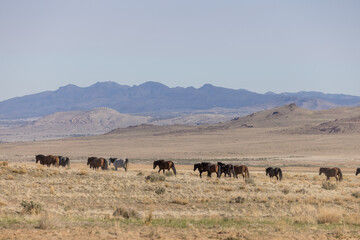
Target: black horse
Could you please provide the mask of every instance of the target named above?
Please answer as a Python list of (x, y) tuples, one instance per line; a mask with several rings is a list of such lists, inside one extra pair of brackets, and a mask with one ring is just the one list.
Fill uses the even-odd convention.
[(270, 178), (274, 177), (274, 176), (278, 179), (276, 180), (280, 180), (281, 182), (282, 178), (282, 172), (280, 168), (275, 168), (269, 167), (267, 168), (266, 169), (266, 177), (268, 174)]
[(59, 158), (59, 165), (63, 167), (67, 167), (66, 166), (70, 167), (70, 159), (68, 157), (58, 156)]
[(220, 168), (219, 167), (219, 172), (220, 172), (219, 176), (220, 178), (223, 172), (226, 178), (227, 174), (230, 178), (232, 173), (233, 177), (234, 175), (235, 177), (234, 168), (232, 164), (225, 164), (221, 162), (217, 162), (217, 163)]
[(357, 168), (356, 173), (356, 177), (360, 172), (360, 168)]
[(200, 162), (202, 163), (198, 163), (194, 164), (194, 170), (195, 172), (197, 168), (200, 174), (200, 178), (202, 178), (202, 173), (207, 171), (207, 165), (211, 164), (208, 162)]

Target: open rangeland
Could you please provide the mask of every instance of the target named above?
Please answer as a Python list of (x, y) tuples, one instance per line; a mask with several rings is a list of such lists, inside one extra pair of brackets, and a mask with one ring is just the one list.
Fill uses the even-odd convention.
[[(287, 131), (289, 127), (256, 127), (252, 128), (236, 127), (236, 121), (231, 124), (197, 127), (168, 126), (164, 127), (140, 126), (101, 136), (47, 141), (0, 143), (0, 160), (8, 163), (0, 165), (0, 239), (7, 239), (359, 239), (360, 225), (360, 176), (355, 176), (356, 167), (360, 167), (360, 133), (303, 133), (299, 130)], [(249, 166), (250, 179), (234, 178), (207, 178), (205, 172), (201, 180), (198, 172), (193, 171), (193, 164), (202, 161), (230, 163)], [(117, 172), (112, 169), (106, 171), (90, 169), (86, 164), (87, 158), (92, 156), (108, 158), (113, 157), (130, 159), (127, 173), (121, 167)], [(35, 164), (36, 154), (68, 156), (71, 161), (70, 168), (45, 167)], [(175, 162), (177, 175), (159, 173), (151, 168), (153, 161), (159, 158)], [(327, 182), (324, 175), (319, 176), (319, 167), (341, 167), (344, 181), (336, 182), (334, 178)], [(282, 182), (265, 176), (265, 167), (281, 167), (283, 174)]]
[(0, 167), (0, 226), (2, 239), (46, 239), (50, 238), (59, 239), (219, 239), (325, 239), (358, 239), (360, 226), (360, 178), (350, 169), (344, 171), (344, 180), (336, 184), (335, 180), (325, 181), (325, 176), (319, 176), (315, 168), (300, 169), (284, 168), (284, 179), (280, 182), (265, 176), (265, 169), (250, 167), (250, 178), (246, 180), (224, 177), (220, 179), (204, 177), (200, 180), (198, 172), (194, 172), (191, 166), (177, 166), (178, 172), (176, 177), (172, 174), (159, 174), (148, 165), (131, 165), (128, 172), (110, 170), (106, 171), (89, 169), (85, 164), (79, 163), (73, 164), (70, 169), (43, 166), (32, 163), (15, 163)]

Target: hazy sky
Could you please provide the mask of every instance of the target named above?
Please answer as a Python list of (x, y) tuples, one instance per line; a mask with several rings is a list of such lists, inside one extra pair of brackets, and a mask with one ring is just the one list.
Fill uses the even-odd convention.
[(236, 89), (241, 88), (261, 93), (269, 91), (277, 92), (320, 91), (328, 93), (342, 93), (360, 96), (360, 1), (303, 0), (295, 1), (248, 0), (244, 1), (178, 0), (108, 1), (72, 0), (68, 1), (34, 0), (0, 0), (0, 100), (57, 88), (71, 83), (83, 87), (91, 85), (98, 81), (114, 81), (120, 84), (137, 85), (147, 81), (158, 81), (171, 87), (180, 86), (190, 86), (199, 87), (206, 83)]

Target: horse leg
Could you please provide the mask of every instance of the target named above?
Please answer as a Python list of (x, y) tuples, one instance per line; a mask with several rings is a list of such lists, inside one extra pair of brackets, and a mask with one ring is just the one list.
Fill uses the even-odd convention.
[(276, 174), (275, 176), (277, 179), (278, 181), (278, 176)]
[(159, 174), (161, 170), (160, 167), (158, 172)]

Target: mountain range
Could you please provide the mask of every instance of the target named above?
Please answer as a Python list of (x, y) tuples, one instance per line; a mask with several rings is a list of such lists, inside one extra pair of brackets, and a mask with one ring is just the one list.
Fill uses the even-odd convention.
[(320, 110), (343, 106), (355, 106), (360, 104), (360, 97), (341, 94), (326, 94), (318, 92), (309, 92), (287, 93), (276, 94), (270, 92), (261, 94), (241, 89), (236, 90), (214, 86), (210, 84), (206, 84), (199, 88), (189, 87), (185, 88), (181, 87), (177, 87), (171, 88), (158, 82), (147, 82), (137, 86), (120, 85), (114, 82), (99, 82), (88, 87), (79, 87), (75, 85), (69, 85), (62, 87), (55, 91), (48, 91), (21, 97), (13, 98), (0, 102), (0, 119), (20, 119), (37, 117), (41, 117), (58, 112), (91, 110), (98, 107), (107, 107), (115, 110), (121, 113), (149, 116), (161, 115), (171, 112), (190, 112), (217, 109), (235, 109), (239, 112), (246, 110), (243, 115), (253, 112), (293, 103), (300, 107), (315, 110)]

